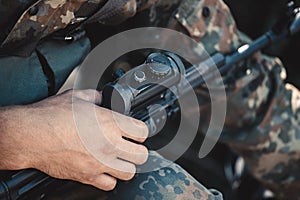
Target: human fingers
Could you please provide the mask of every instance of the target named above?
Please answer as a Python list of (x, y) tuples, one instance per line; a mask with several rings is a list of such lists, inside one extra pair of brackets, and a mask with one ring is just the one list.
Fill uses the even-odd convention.
[(147, 139), (148, 135), (148, 128), (144, 122), (116, 113), (114, 115), (113, 113), (113, 118), (116, 124), (121, 131), (121, 135), (126, 138), (134, 140), (134, 141), (142, 143)]
[(66, 178), (69, 179), (80, 182), (86, 184), (91, 185), (105, 191), (113, 190), (115, 187), (117, 183), (117, 179), (116, 178), (104, 173), (103, 171), (97, 173), (97, 170), (93, 170), (95, 171), (87, 171), (84, 173), (77, 173), (80, 171), (75, 172), (75, 171), (71, 173), (76, 173), (76, 176), (75, 174), (69, 175), (71, 176)]
[(133, 164), (125, 161), (123, 160), (117, 159), (113, 161), (115, 163), (109, 167), (105, 170), (106, 173), (112, 176), (121, 180), (129, 180), (133, 178), (136, 172), (136, 166)]
[(117, 179), (107, 174), (101, 174), (97, 176), (90, 184), (100, 189), (107, 191), (113, 190), (116, 186), (117, 182)]
[(120, 142), (117, 147), (119, 150), (117, 154), (118, 158), (131, 162), (138, 165), (144, 164), (147, 161), (148, 157), (148, 150), (145, 146), (133, 143), (129, 141), (124, 140)]

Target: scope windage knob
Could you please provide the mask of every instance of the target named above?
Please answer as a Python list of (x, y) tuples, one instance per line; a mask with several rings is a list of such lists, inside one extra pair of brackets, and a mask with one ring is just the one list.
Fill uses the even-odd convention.
[(144, 72), (139, 70), (140, 71), (136, 71), (134, 74), (134, 77), (135, 81), (139, 82), (140, 83), (144, 82), (145, 80), (146, 82), (146, 76)]
[(170, 72), (171, 68), (171, 63), (167, 56), (163, 55), (165, 54), (157, 53), (153, 53), (152, 55), (151, 53), (147, 59), (146, 63), (147, 63), (151, 72), (157, 75), (162, 76), (166, 75)]

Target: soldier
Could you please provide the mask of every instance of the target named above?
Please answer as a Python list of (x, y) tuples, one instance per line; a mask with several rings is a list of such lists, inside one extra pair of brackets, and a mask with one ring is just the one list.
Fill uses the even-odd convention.
[[(93, 185), (104, 190), (110, 190), (115, 187), (116, 179), (128, 180), (133, 178), (135, 167), (126, 162), (122, 163), (129, 173), (115, 171), (104, 166), (92, 159), (89, 154), (82, 146), (76, 135), (70, 115), (71, 96), (70, 91), (59, 96), (47, 97), (55, 94), (73, 68), (79, 64), (89, 51), (89, 42), (83, 36), (81, 27), (88, 23), (97, 21), (103, 24), (117, 24), (145, 9), (151, 9), (149, 20), (151, 25), (162, 26), (178, 30), (190, 36), (203, 45), (209, 54), (217, 52), (230, 53), (249, 40), (238, 30), (228, 8), (221, 0), (153, 1), (120, 0), (70, 1), (39, 0), (30, 2), (26, 5), (19, 1), (2, 2), (2, 8), (7, 11), (10, 6), (16, 8), (14, 13), (4, 12), (6, 15), (0, 25), (5, 30), (1, 34), (1, 75), (0, 84), (2, 95), (0, 101), (2, 106), (35, 103), (31, 105), (3, 107), (0, 112), (1, 124), (0, 146), (2, 159), (0, 163), (1, 169), (21, 169), (31, 167), (39, 169), (55, 177), (74, 180)], [(247, 66), (260, 75), (251, 80), (246, 74), (226, 73), (225, 80), (234, 79), (235, 83), (228, 95), (228, 111), (222, 140), (246, 160), (248, 167), (255, 177), (274, 192), (278, 198), (296, 199), (299, 195), (299, 178), (297, 172), (299, 165), (299, 91), (291, 85), (284, 85), (285, 72), (279, 60), (256, 54), (252, 59), (244, 62)], [(139, 174), (130, 182), (122, 184), (115, 189), (116, 193), (109, 193), (110, 198), (163, 199), (220, 199), (221, 195), (216, 191), (206, 189), (177, 165), (173, 164), (168, 168), (145, 174)], [(146, 137), (145, 125), (137, 121), (139, 131), (134, 131), (137, 127), (130, 127), (124, 133), (111, 123), (108, 112), (104, 109), (99, 108), (99, 119), (109, 123), (102, 127), (107, 136), (115, 129), (115, 137), (127, 136), (141, 143)], [(130, 156), (123, 157), (129, 162), (141, 165), (147, 157), (145, 148), (141, 145), (135, 145), (119, 140), (114, 143), (123, 147)], [(75, 91), (76, 102), (84, 107), (92, 106), (101, 102), (101, 95), (94, 91)], [(150, 152), (148, 162), (169, 162)], [(132, 155), (133, 150), (143, 152), (143, 156), (137, 158)], [(108, 156), (120, 156), (121, 152), (108, 152)], [(97, 173), (84, 170), (91, 168), (100, 169)], [(126, 117), (119, 115), (121, 121), (128, 121)], [(74, 40), (71, 44), (59, 39)], [(203, 121), (203, 130), (207, 123)], [(17, 12), (20, 17), (15, 20)], [(204, 110), (208, 105), (202, 105)]]

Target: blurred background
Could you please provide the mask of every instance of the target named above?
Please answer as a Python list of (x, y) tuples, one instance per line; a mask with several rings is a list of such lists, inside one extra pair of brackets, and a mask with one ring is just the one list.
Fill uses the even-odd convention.
[[(257, 38), (270, 29), (276, 21), (281, 13), (285, 10), (288, 0), (223, 0), (230, 8), (240, 30), (245, 33), (253, 39)], [(278, 57), (283, 61), (288, 73), (288, 82), (291, 82), (299, 88), (300, 88), (300, 78), (299, 80), (300, 71), (298, 63), (300, 58), (300, 52), (300, 33), (280, 43), (275, 45), (271, 48), (265, 50), (266, 54)], [(149, 11), (145, 11), (140, 13), (135, 17), (120, 25), (116, 26), (102, 26), (98, 24), (89, 24), (87, 27), (88, 35), (91, 40), (93, 47), (112, 35), (128, 29), (143, 26), (151, 25), (151, 23), (146, 21), (149, 19)], [(159, 24), (159, 26), (164, 26), (164, 24)]]
[[(286, 0), (224, 0), (230, 8), (240, 30), (245, 33), (253, 39), (257, 38), (264, 33), (269, 30), (276, 21), (278, 17), (284, 10), (288, 1)], [(280, 43), (275, 45), (271, 48), (265, 50), (266, 54), (272, 55), (280, 58), (284, 64), (287, 70), (288, 75), (288, 79), (287, 81), (292, 83), (300, 89), (300, 70), (299, 66), (300, 54), (300, 33)]]

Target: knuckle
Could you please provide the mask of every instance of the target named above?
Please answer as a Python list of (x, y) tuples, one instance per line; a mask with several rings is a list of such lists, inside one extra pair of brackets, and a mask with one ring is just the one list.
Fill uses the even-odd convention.
[(87, 173), (78, 173), (79, 175), (78, 179), (80, 182), (87, 183), (93, 183), (95, 181), (95, 177), (97, 177), (93, 174)]
[(85, 177), (88, 183), (89, 182), (95, 182), (96, 178), (96, 175), (86, 175)]
[(82, 90), (73, 90), (73, 95), (78, 98), (81, 99), (85, 99), (86, 97), (86, 95), (84, 91)]
[(83, 91), (89, 96), (94, 97), (100, 97), (100, 92), (96, 91), (98, 90), (90, 89), (88, 89), (86, 90)]
[(74, 90), (74, 96), (75, 96), (80, 99), (90, 102), (96, 102), (100, 101), (101, 97), (100, 93), (96, 90), (90, 89), (86, 90)]
[(113, 144), (105, 144), (102, 150), (102, 154), (107, 155), (113, 156), (116, 157), (117, 155), (117, 151), (118, 153), (117, 148), (117, 146)]

